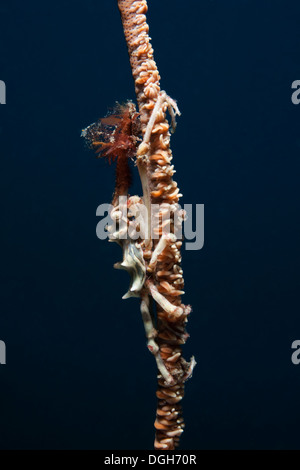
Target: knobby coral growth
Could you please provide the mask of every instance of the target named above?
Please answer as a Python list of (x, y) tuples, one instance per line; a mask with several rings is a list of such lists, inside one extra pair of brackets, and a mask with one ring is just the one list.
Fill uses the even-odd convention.
[[(146, 0), (118, 0), (134, 80), (139, 112), (138, 115), (132, 102), (117, 107), (112, 114), (85, 129), (83, 135), (97, 154), (112, 160), (117, 159), (116, 184), (112, 205), (111, 217), (115, 224), (108, 227), (110, 240), (118, 243), (123, 251), (123, 261), (115, 264), (116, 268), (127, 270), (131, 277), (130, 288), (123, 298), (139, 297), (141, 301), (141, 312), (146, 334), (148, 349), (154, 355), (158, 369), (158, 378), (155, 449), (171, 450), (178, 446), (180, 437), (184, 428), (181, 406), (181, 401), (184, 395), (184, 383), (192, 374), (195, 363), (194, 357), (189, 363), (183, 359), (181, 348), (188, 337), (185, 327), (191, 307), (183, 304), (181, 300), (184, 284), (180, 251), (182, 241), (176, 238), (176, 227), (182, 223), (184, 215), (178, 216), (179, 189), (173, 178), (174, 170), (170, 145), (170, 131), (165, 112), (169, 111), (173, 131), (176, 125), (175, 116), (180, 114), (175, 101), (160, 89), (160, 77), (153, 56), (146, 19), (147, 5)], [(139, 171), (143, 192), (142, 198), (137, 196), (126, 197), (130, 183), (129, 158), (134, 158)], [(156, 315), (153, 310), (153, 303), (156, 308)], [(154, 212), (153, 207), (160, 208)], [(147, 208), (144, 213), (142, 207)]]

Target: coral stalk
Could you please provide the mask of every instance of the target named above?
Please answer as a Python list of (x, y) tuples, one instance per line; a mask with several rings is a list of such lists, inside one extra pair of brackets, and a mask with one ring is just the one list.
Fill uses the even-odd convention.
[[(188, 337), (185, 327), (191, 307), (183, 304), (181, 300), (184, 284), (180, 251), (182, 242), (178, 234), (185, 216), (178, 203), (180, 197), (178, 185), (173, 179), (174, 170), (170, 145), (170, 128), (166, 113), (170, 114), (172, 131), (176, 127), (175, 117), (180, 114), (176, 103), (160, 87), (160, 77), (155, 63), (146, 20), (147, 4), (145, 0), (118, 0), (133, 75), (138, 106), (138, 114), (132, 101), (115, 107), (113, 113), (84, 129), (82, 133), (89, 147), (94, 149), (98, 157), (105, 157), (110, 162), (116, 160), (116, 181), (110, 216), (113, 223), (107, 227), (110, 241), (118, 243), (123, 252), (123, 260), (113, 266), (127, 270), (131, 278), (130, 286), (123, 298), (138, 297), (141, 302), (141, 313), (144, 324), (148, 348), (155, 358), (158, 370), (157, 410), (155, 423), (156, 433), (154, 445), (156, 449), (171, 450), (177, 447), (184, 428), (181, 406), (181, 401), (184, 395), (184, 383), (192, 374), (195, 363), (194, 357), (189, 363), (183, 359), (181, 348)], [(131, 180), (129, 160), (135, 160), (140, 176), (144, 196), (127, 196)]]
[[(173, 124), (175, 115), (179, 113), (176, 103), (160, 88), (160, 77), (154, 58), (149, 36), (149, 28), (146, 20), (147, 4), (146, 0), (117, 0), (121, 16), (130, 59), (140, 117), (141, 132), (143, 140), (138, 147), (136, 159), (143, 188), (143, 201), (148, 210), (148, 221), (159, 236), (158, 240), (149, 237), (145, 244), (141, 244), (147, 273), (147, 279), (141, 294), (142, 302), (142, 312), (147, 321), (148, 329), (148, 348), (153, 336), (153, 329), (149, 322), (151, 317), (148, 310), (148, 295), (152, 296), (156, 304), (155, 341), (159, 349), (154, 351), (159, 371), (158, 378), (158, 404), (155, 425), (156, 430), (155, 449), (173, 449), (178, 446), (184, 426), (181, 407), (181, 401), (184, 395), (184, 382), (191, 376), (195, 361), (188, 363), (182, 358), (181, 347), (188, 337), (185, 328), (190, 307), (183, 305), (181, 299), (184, 283), (182, 270), (180, 265), (181, 259), (180, 251), (181, 243), (174, 235), (174, 212), (180, 196), (177, 184), (173, 179), (172, 153), (170, 147), (170, 131), (166, 113), (169, 109)], [(151, 207), (154, 203), (169, 209), (170, 237), (164, 237), (162, 226), (162, 211), (155, 215), (151, 214)]]

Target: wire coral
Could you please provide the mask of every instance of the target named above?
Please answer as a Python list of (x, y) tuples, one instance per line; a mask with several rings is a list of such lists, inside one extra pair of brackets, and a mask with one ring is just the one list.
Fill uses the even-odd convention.
[[(160, 239), (145, 245), (144, 256), (149, 276), (142, 294), (142, 313), (149, 322), (149, 295), (156, 302), (157, 316), (155, 332), (148, 326), (145, 331), (151, 341), (155, 335), (155, 344), (152, 351), (156, 356), (159, 371), (157, 396), (158, 400), (157, 414), (155, 424), (156, 431), (155, 449), (173, 449), (177, 446), (184, 427), (180, 403), (184, 394), (184, 382), (191, 376), (195, 362), (193, 357), (189, 363), (182, 358), (181, 347), (188, 337), (185, 327), (191, 308), (182, 304), (181, 297), (184, 285), (183, 274), (180, 264), (181, 260), (180, 249), (182, 243), (172, 233), (172, 220), (170, 220), (171, 233), (166, 237), (161, 229), (162, 209), (157, 215), (156, 220), (151, 220), (150, 224), (156, 227)], [(170, 147), (170, 133), (165, 111), (169, 110), (175, 129), (175, 115), (179, 113), (176, 102), (160, 89), (160, 77), (154, 58), (149, 36), (149, 28), (146, 20), (147, 4), (146, 0), (118, 0), (134, 81), (140, 116), (141, 129), (143, 140), (137, 149), (137, 163), (143, 187), (143, 200), (146, 205), (158, 204), (165, 209), (168, 204), (170, 215), (180, 196), (178, 185), (173, 179), (174, 169), (171, 164), (172, 154)], [(151, 251), (151, 257), (147, 264), (148, 251)]]
[[(183, 242), (176, 235), (176, 229), (183, 223), (184, 215), (180, 210), (178, 202), (181, 195), (173, 176), (175, 172), (172, 162), (172, 153), (170, 147), (170, 127), (166, 114), (168, 110), (171, 120), (171, 132), (176, 128), (175, 116), (180, 114), (176, 102), (169, 97), (166, 92), (160, 89), (160, 78), (154, 58), (149, 36), (149, 28), (146, 20), (147, 4), (145, 0), (118, 0), (119, 7), (133, 75), (138, 106), (138, 114), (131, 102), (83, 131), (83, 135), (98, 155), (117, 161), (116, 186), (112, 205), (111, 218), (114, 223), (107, 227), (110, 240), (118, 243), (123, 251), (123, 260), (114, 266), (119, 269), (125, 269), (129, 272), (131, 279), (129, 290), (122, 298), (139, 297), (141, 302), (141, 312), (146, 334), (148, 350), (154, 355), (158, 370), (157, 410), (155, 424), (156, 432), (154, 445), (156, 449), (173, 450), (179, 445), (179, 440), (184, 428), (181, 405), (181, 401), (184, 395), (184, 383), (192, 374), (195, 363), (194, 357), (188, 362), (183, 359), (181, 348), (189, 336), (185, 328), (191, 307), (183, 304), (181, 298), (184, 293), (184, 284), (180, 250)], [(130, 181), (127, 168), (129, 158), (133, 158), (138, 168), (142, 186), (143, 196), (126, 197)]]

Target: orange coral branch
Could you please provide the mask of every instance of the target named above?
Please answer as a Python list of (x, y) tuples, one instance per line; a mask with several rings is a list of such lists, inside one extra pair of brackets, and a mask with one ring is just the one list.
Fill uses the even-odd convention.
[[(181, 300), (184, 284), (180, 251), (182, 242), (176, 238), (175, 231), (184, 219), (178, 212), (179, 189), (173, 178), (174, 170), (170, 145), (170, 131), (165, 112), (169, 111), (174, 131), (176, 114), (180, 114), (176, 102), (160, 89), (160, 79), (148, 33), (149, 29), (146, 20), (147, 4), (145, 0), (118, 0), (125, 36), (127, 43), (139, 110), (137, 115), (132, 101), (123, 106), (118, 105), (112, 114), (83, 130), (82, 135), (99, 156), (112, 160), (117, 160), (115, 193), (113, 199), (113, 208), (110, 215), (114, 223), (107, 228), (110, 240), (118, 243), (123, 251), (123, 261), (115, 264), (115, 268), (128, 270), (131, 278), (129, 290), (122, 298), (139, 297), (141, 301), (141, 312), (146, 334), (148, 350), (154, 355), (158, 370), (157, 410), (155, 423), (156, 433), (154, 445), (156, 449), (171, 450), (178, 446), (180, 437), (184, 428), (181, 406), (181, 401), (184, 395), (184, 383), (191, 376), (195, 363), (193, 357), (189, 364), (182, 357), (181, 347), (188, 337), (185, 327), (191, 308), (183, 304)], [(130, 182), (130, 174), (128, 162), (129, 158), (135, 158), (143, 189), (143, 198), (136, 196), (126, 198)], [(156, 317), (151, 309), (153, 302), (156, 306)], [(152, 207), (158, 207), (158, 211), (152, 211)]]
[[(157, 398), (159, 399), (155, 424), (156, 432), (155, 449), (174, 449), (179, 443), (179, 439), (184, 427), (180, 403), (184, 395), (184, 382), (192, 373), (195, 362), (193, 358), (189, 364), (181, 357), (181, 345), (185, 343), (188, 336), (185, 330), (187, 315), (191, 309), (182, 304), (181, 296), (184, 283), (182, 274), (180, 250), (181, 242), (170, 239), (162, 243), (161, 240), (147, 240), (144, 246), (144, 257), (149, 279), (144, 286), (156, 302), (157, 310), (156, 338), (162, 363), (168, 374), (172, 376), (172, 381), (159, 369)], [(124, 31), (128, 49), (139, 109), (143, 141), (139, 146), (137, 153), (137, 162), (143, 187), (143, 199), (150, 213), (150, 204), (169, 204), (171, 214), (180, 196), (177, 184), (172, 178), (174, 171), (171, 165), (172, 155), (170, 148), (170, 139), (169, 124), (166, 117), (167, 108), (171, 113), (172, 121), (179, 112), (175, 102), (168, 97), (160, 88), (160, 77), (153, 56), (153, 51), (148, 33), (149, 29), (146, 19), (147, 5), (146, 0), (118, 0)], [(156, 225), (156, 230), (162, 237), (163, 231), (159, 220), (160, 214), (158, 220), (148, 219), (151, 226)], [(169, 221), (174, 234), (172, 214)], [(149, 262), (149, 250), (153, 260)]]

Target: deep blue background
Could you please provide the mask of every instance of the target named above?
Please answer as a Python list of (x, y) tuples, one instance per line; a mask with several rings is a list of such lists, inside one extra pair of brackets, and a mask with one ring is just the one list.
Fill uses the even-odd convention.
[[(7, 104), (0, 107), (1, 269), (0, 337), (7, 345), (7, 366), (0, 366), (0, 448), (55, 448), (152, 449), (156, 398), (155, 364), (146, 347), (138, 300), (120, 300), (128, 285), (128, 274), (112, 269), (121, 256), (118, 246), (96, 239), (96, 206), (110, 201), (113, 190), (114, 170), (85, 150), (79, 134), (82, 128), (104, 115), (116, 100), (134, 99), (134, 88), (116, 0), (28, 2), (13, 1), (0, 3), (0, 79), (7, 83)], [(299, 0), (203, 0), (199, 1), (149, 0), (149, 20), (155, 55), (162, 78), (162, 88), (177, 100), (182, 113), (172, 143), (177, 182), (184, 195), (182, 203), (205, 203), (205, 247), (200, 251), (184, 251), (185, 302), (194, 306), (188, 327), (191, 337), (184, 349), (187, 359), (194, 353), (198, 363), (193, 379), (187, 384), (184, 405), (186, 429), (182, 439), (182, 449), (299, 448), (300, 411), (299, 406), (300, 367), (291, 363), (291, 342), (300, 338), (299, 299), (299, 246), (300, 108), (291, 103), (291, 83), (300, 78)]]

